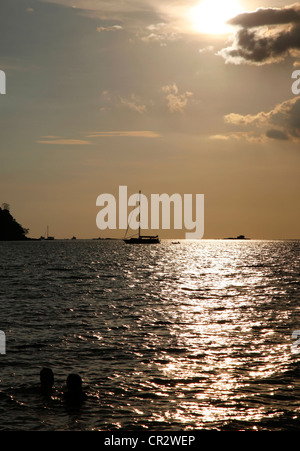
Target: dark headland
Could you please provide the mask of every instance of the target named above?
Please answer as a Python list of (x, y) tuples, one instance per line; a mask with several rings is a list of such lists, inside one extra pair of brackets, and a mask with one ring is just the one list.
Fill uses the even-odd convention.
[(4, 204), (0, 208), (0, 241), (13, 241), (30, 240), (25, 236), (29, 233), (29, 229), (24, 228), (14, 219), (9, 210), (8, 204)]

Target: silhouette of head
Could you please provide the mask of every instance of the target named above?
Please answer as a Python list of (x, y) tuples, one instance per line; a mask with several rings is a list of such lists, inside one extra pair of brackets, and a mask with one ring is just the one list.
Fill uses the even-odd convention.
[(43, 368), (40, 372), (40, 378), (41, 386), (44, 391), (49, 391), (51, 390), (54, 383), (54, 375), (51, 369), (49, 368)]
[(65, 398), (68, 403), (70, 403), (70, 405), (74, 405), (79, 406), (83, 401), (87, 399), (87, 395), (83, 392), (82, 387), (82, 381), (81, 377), (77, 374), (71, 373), (67, 378), (67, 390), (65, 394)]
[(74, 394), (83, 392), (82, 391), (82, 382), (81, 377), (77, 374), (73, 374), (72, 372), (67, 378), (67, 387), (68, 391), (74, 393)]

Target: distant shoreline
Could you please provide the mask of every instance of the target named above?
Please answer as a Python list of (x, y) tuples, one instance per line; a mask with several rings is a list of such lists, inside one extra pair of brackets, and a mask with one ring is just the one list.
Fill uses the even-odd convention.
[[(176, 243), (172, 244), (178, 244), (191, 241), (191, 242), (200, 241), (198, 242), (205, 241), (237, 241), (241, 242), (246, 241), (300, 241), (300, 238), (247, 238), (241, 239), (239, 238), (229, 237), (227, 238), (204, 238), (197, 240), (188, 240), (184, 238), (162, 238), (162, 241), (172, 241), (176, 240)], [(0, 240), (0, 243), (19, 242), (60, 242), (65, 241), (63, 242), (94, 241), (108, 242), (111, 241), (123, 241), (123, 238), (75, 238), (77, 239), (69, 238), (60, 238), (48, 240), (48, 239), (33, 238), (27, 237), (26, 239), (18, 240)]]

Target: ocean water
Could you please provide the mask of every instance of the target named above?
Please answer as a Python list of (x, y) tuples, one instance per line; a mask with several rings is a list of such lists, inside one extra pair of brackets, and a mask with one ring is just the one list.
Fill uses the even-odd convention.
[[(300, 431), (300, 370), (298, 348), (291, 334), (300, 329), (299, 306), (300, 267), (299, 260), (300, 241), (250, 241), (220, 240), (182, 241), (178, 244), (163, 240), (161, 245), (129, 246), (120, 241), (64, 241), (18, 242), (0, 242), (0, 330), (6, 333), (6, 354), (0, 355), (0, 430), (64, 431), (69, 430), (95, 431), (142, 430), (150, 431), (239, 430)], [(68, 406), (63, 396), (67, 375), (74, 372), (81, 375), (87, 400), (76, 408)], [(39, 372), (43, 366), (52, 368), (55, 376), (55, 386), (51, 397), (44, 398), (39, 389)]]

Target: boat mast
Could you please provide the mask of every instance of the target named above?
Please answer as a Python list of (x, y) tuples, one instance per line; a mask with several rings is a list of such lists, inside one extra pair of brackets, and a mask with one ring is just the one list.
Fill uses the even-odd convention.
[(139, 191), (139, 239), (141, 235), (140, 231), (141, 233), (141, 191)]

